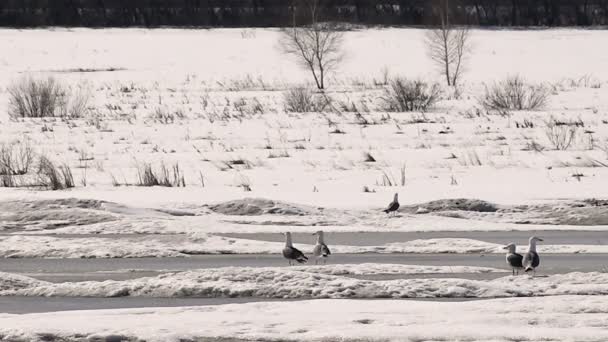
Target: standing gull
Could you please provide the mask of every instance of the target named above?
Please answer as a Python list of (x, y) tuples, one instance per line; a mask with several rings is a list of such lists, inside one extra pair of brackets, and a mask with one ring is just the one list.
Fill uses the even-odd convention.
[(400, 205), (398, 201), (398, 193), (396, 193), (395, 192), (393, 201), (388, 205), (387, 209), (383, 210), (385, 213), (390, 214), (392, 211), (396, 216), (396, 211), (397, 211)]
[(525, 272), (533, 271), (534, 276), (535, 274), (535, 269), (539, 266), (540, 262), (540, 258), (536, 250), (536, 243), (543, 240), (535, 236), (534, 236), (529, 239), (529, 245), (528, 250), (523, 256), (522, 265)]
[(296, 261), (299, 263), (306, 263), (308, 259), (301, 251), (293, 247), (291, 233), (289, 232), (284, 233), (286, 239), (285, 246), (283, 249), (282, 253), (285, 258), (288, 259), (290, 267), (292, 265), (292, 261)]
[(324, 265), (325, 264), (327, 259), (331, 254), (331, 252), (327, 245), (324, 242), (324, 238), (323, 231), (318, 231), (312, 234), (317, 236), (317, 241), (315, 247), (314, 245), (313, 254), (316, 258), (315, 263), (316, 265), (321, 257), (323, 260)]
[(511, 243), (506, 246), (502, 248), (508, 250), (506, 256), (506, 262), (512, 269), (513, 276), (519, 273), (519, 270), (523, 268), (522, 263), (523, 257), (520, 253), (516, 253), (516, 245), (513, 243)]

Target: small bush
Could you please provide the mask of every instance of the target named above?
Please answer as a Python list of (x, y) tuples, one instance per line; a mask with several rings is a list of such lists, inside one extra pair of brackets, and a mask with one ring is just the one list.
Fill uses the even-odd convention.
[(186, 187), (185, 178), (180, 168), (178, 162), (174, 164), (171, 169), (167, 168), (165, 164), (161, 162), (160, 166), (156, 171), (150, 163), (143, 163), (138, 166), (138, 180), (137, 185), (150, 187), (151, 186), (178, 187)]
[(87, 84), (79, 84), (75, 87), (67, 91), (67, 100), (64, 105), (62, 116), (67, 116), (73, 118), (82, 118), (88, 115), (91, 98), (91, 91)]
[(550, 120), (547, 124), (545, 132), (548, 138), (555, 150), (567, 150), (571, 145), (576, 138), (577, 130), (577, 126), (559, 124), (554, 120)]
[(395, 78), (390, 81), (382, 99), (384, 103), (384, 110), (391, 112), (425, 111), (433, 106), (439, 99), (441, 95), (441, 88), (437, 83), (431, 84), (421, 80), (411, 80), (404, 78)]
[(29, 77), (25, 77), (12, 85), (8, 88), (9, 98), (9, 114), (13, 117), (49, 117), (60, 116), (60, 108), (65, 101), (65, 90), (54, 78), (50, 77), (45, 80), (37, 80)]
[(54, 190), (61, 190), (74, 187), (74, 181), (70, 167), (66, 164), (57, 167), (52, 161), (45, 156), (41, 156), (39, 162), (39, 166), (37, 174), (41, 186)]
[(549, 94), (549, 90), (542, 86), (529, 84), (520, 76), (517, 75), (508, 77), (508, 78), (489, 87), (485, 86), (485, 91), (483, 95), (479, 100), (480, 104), (488, 110), (537, 110), (541, 109), (547, 105)]
[(17, 141), (0, 145), (0, 186), (7, 187), (17, 187), (22, 184), (23, 176), (27, 175), (35, 162), (36, 156), (29, 142), (27, 141)]
[(314, 93), (311, 89), (304, 87), (295, 87), (283, 92), (283, 99), (286, 112), (301, 113), (317, 112), (324, 110), (328, 102), (323, 98)]
[(0, 145), (0, 175), (14, 176), (23, 175), (28, 173), (32, 164), (34, 163), (35, 155), (29, 142), (25, 141), (26, 142), (13, 142), (9, 144), (4, 144)]
[(31, 77), (24, 77), (8, 87), (9, 101), (8, 112), (11, 117), (15, 118), (65, 117), (82, 117), (87, 113), (90, 97), (90, 93), (86, 87), (80, 85), (73, 90), (66, 87), (54, 78), (50, 77), (46, 79), (35, 79)]

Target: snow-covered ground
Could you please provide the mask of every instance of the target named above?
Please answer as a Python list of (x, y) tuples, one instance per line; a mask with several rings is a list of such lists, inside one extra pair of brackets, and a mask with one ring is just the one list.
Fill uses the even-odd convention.
[[(330, 83), (328, 94), (340, 106), (360, 108), (355, 112), (345, 109), (340, 113), (285, 113), (282, 92), (295, 84), (308, 83), (309, 76), (276, 48), (277, 30), (257, 29), (245, 39), (240, 29), (212, 30), (56, 30), (2, 30), (1, 84), (7, 86), (28, 72), (45, 77), (50, 74), (72, 85), (85, 80), (92, 90), (94, 110), (83, 120), (9, 120), (1, 109), (1, 141), (28, 140), (35, 150), (72, 166), (78, 188), (66, 194), (3, 190), (3, 198), (64, 197), (96, 198), (142, 206), (172, 203), (208, 203), (242, 198), (246, 195), (324, 207), (359, 208), (383, 208), (395, 192), (400, 192), (402, 203), (420, 203), (441, 198), (476, 198), (500, 203), (517, 204), (530, 201), (598, 197), (604, 196), (608, 109), (604, 50), (606, 31), (569, 29), (528, 31), (474, 30), (474, 46), (459, 101), (448, 95), (429, 113), (385, 113), (380, 107), (383, 86), (378, 84), (385, 69), (393, 76), (401, 75), (441, 81), (441, 77), (427, 60), (422, 42), (423, 29), (371, 29), (345, 33), (348, 56)], [(515, 112), (508, 118), (485, 113), (476, 100), (484, 86), (515, 72), (534, 82), (542, 82), (553, 90), (546, 110)], [(136, 165), (144, 161), (171, 164), (178, 161), (189, 186), (185, 189), (137, 189), (111, 186), (113, 177), (118, 183), (135, 183)], [(553, 119), (584, 122), (568, 151), (554, 151), (545, 133), (546, 121)], [(162, 123), (152, 117), (158, 111), (179, 115), (173, 123)], [(384, 186), (384, 174), (400, 185), (400, 169), (405, 165), (405, 187)], [(0, 94), (0, 109), (6, 106), (8, 96), (5, 87)], [(524, 119), (534, 123), (533, 128), (516, 128)], [(363, 153), (370, 153), (377, 162), (365, 162)], [(252, 191), (244, 194), (242, 184), (249, 184)], [(346, 134), (331, 134), (336, 127)], [(376, 193), (363, 193), (364, 185)], [(86, 173), (87, 187), (80, 185)]]
[(0, 314), (0, 333), (8, 340), (32, 340), (43, 339), (66, 340), (70, 339), (172, 341), (198, 340), (213, 341), (238, 340), (359, 341), (519, 341), (604, 341), (608, 339), (608, 300), (602, 296), (562, 296), (558, 297), (520, 298), (448, 303), (387, 300), (370, 301), (348, 300), (322, 300), (276, 303), (259, 303), (198, 307), (84, 311), (18, 315)]
[[(47, 269), (24, 271), (6, 262), (0, 264), (13, 269), (0, 274), (0, 296), (143, 297), (335, 298), (292, 302), (16, 315), (0, 314), (0, 337), (4, 340), (116, 340), (185, 341), (203, 339), (465, 341), (607, 341), (608, 277), (599, 263), (581, 273), (567, 267), (569, 255), (581, 254), (578, 264), (593, 253), (608, 254), (608, 243), (603, 239), (581, 243), (546, 239), (538, 248), (541, 255), (540, 275), (558, 252), (565, 264), (540, 277), (508, 276), (504, 259), (489, 267), (374, 264), (332, 265), (341, 253), (445, 253), (497, 259), (503, 244), (462, 236), (464, 232), (495, 232), (505, 241), (513, 231), (542, 236), (544, 231), (577, 232), (608, 230), (608, 202), (604, 201), (608, 184), (608, 32), (603, 30), (556, 29), (538, 30), (473, 30), (473, 47), (458, 99), (448, 87), (436, 107), (425, 113), (386, 113), (382, 107), (385, 77), (403, 76), (443, 82), (425, 54), (422, 29), (363, 29), (345, 33), (346, 58), (330, 79), (327, 95), (338, 109), (321, 113), (293, 113), (285, 111), (284, 91), (310, 82), (308, 74), (277, 48), (277, 29), (150, 30), (138, 29), (0, 30), (0, 143), (31, 146), (34, 152), (71, 166), (77, 187), (62, 192), (28, 188), (0, 188), (0, 258), (163, 258), (210, 254), (276, 254), (278, 259), (283, 242), (222, 236), (226, 234), (295, 232), (368, 233), (420, 232), (421, 236), (403, 242), (329, 245), (336, 257), (326, 266), (270, 267), (197, 267), (183, 271), (147, 269), (130, 277), (101, 281), (43, 280)], [(8, 87), (24, 75), (53, 76), (69, 86), (91, 90), (90, 112), (80, 119), (10, 119), (7, 114)], [(507, 117), (486, 112), (478, 102), (485, 86), (515, 73), (550, 89), (548, 105), (540, 111), (513, 111)], [(185, 177), (186, 188), (136, 187), (137, 169), (143, 162), (179, 166)], [(546, 131), (550, 120), (559, 120), (577, 131), (570, 147), (563, 151), (554, 149)], [(465, 298), (526, 297), (450, 303), (370, 299), (403, 298)], [(397, 192), (402, 206), (397, 216), (389, 218), (381, 211)], [(296, 246), (309, 255), (315, 239), (296, 241)], [(428, 232), (447, 232), (442, 238), (423, 236)]]
[(258, 268), (234, 267), (196, 270), (161, 274), (156, 277), (148, 277), (119, 281), (100, 281), (48, 283), (18, 275), (4, 274), (0, 295), (78, 297), (119, 297), (123, 296), (146, 297), (212, 297), (304, 298), (482, 298), (581, 295), (608, 295), (608, 274), (595, 272), (579, 272), (542, 277), (520, 276), (508, 276), (486, 281), (457, 278), (435, 278), (431, 277), (389, 280), (370, 280), (348, 277), (349, 274), (407, 274), (452, 273), (478, 273), (502, 271), (498, 269), (470, 267), (397, 267), (390, 265), (373, 266), (370, 273), (364, 266), (354, 268), (345, 266), (309, 267), (292, 269), (281, 267)]

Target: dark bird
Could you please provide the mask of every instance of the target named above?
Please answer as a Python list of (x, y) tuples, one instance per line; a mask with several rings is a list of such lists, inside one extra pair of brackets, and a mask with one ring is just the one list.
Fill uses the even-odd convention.
[(534, 236), (529, 239), (529, 244), (528, 251), (523, 255), (522, 264), (525, 272), (533, 271), (534, 276), (536, 269), (540, 264), (540, 258), (536, 250), (536, 243), (543, 240), (535, 236)]
[(316, 258), (315, 260), (315, 264), (317, 264), (319, 260), (319, 259), (323, 259), (323, 263), (325, 264), (327, 259), (331, 254), (331, 252), (327, 245), (324, 242), (324, 238), (323, 231), (318, 231), (312, 234), (317, 236), (317, 240), (316, 245), (315, 245), (313, 250), (313, 254)]
[(516, 253), (516, 245), (513, 243), (511, 243), (506, 246), (502, 248), (508, 250), (506, 256), (506, 261), (508, 265), (512, 268), (512, 274), (515, 275), (519, 273), (519, 270), (523, 268), (522, 263), (523, 257), (520, 253)]
[(396, 216), (396, 212), (400, 206), (400, 205), (398, 201), (398, 193), (396, 193), (395, 192), (393, 201), (388, 205), (387, 209), (383, 210), (385, 213), (390, 214), (392, 211)]
[(285, 246), (282, 252), (283, 256), (289, 261), (289, 265), (292, 265), (293, 260), (299, 263), (306, 263), (308, 259), (301, 251), (293, 247), (291, 233), (289, 232), (284, 233), (286, 239)]

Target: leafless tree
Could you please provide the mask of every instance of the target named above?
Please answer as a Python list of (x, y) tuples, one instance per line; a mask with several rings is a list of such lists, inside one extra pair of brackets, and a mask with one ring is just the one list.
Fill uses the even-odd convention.
[(425, 39), (428, 51), (428, 55), (439, 68), (446, 78), (447, 86), (455, 86), (463, 73), (465, 69), (466, 60), (470, 51), (470, 38), (471, 34), (469, 28), (465, 26), (459, 27), (452, 26), (449, 21), (448, 6), (448, 0), (441, 1), (446, 6), (439, 6), (439, 11), (441, 22), (440, 27), (429, 31), (426, 35)]
[(325, 22), (321, 21), (321, 0), (304, 0), (298, 1), (306, 12), (310, 17), (310, 23), (300, 26), (297, 25), (296, 18), (297, 5), (295, 0), (292, 2), (293, 18), (293, 27), (284, 29), (281, 38), (279, 42), (280, 48), (284, 53), (295, 56), (302, 65), (311, 72), (316, 84), (317, 88), (321, 90), (325, 89), (325, 82), (327, 74), (333, 71), (338, 66), (344, 55), (342, 50), (343, 40), (343, 33), (337, 27), (335, 23)]

